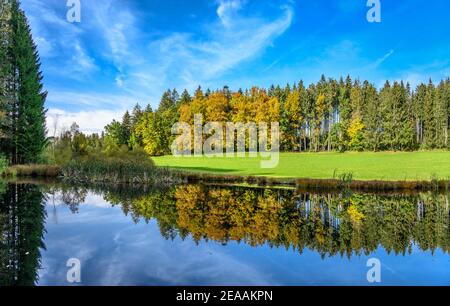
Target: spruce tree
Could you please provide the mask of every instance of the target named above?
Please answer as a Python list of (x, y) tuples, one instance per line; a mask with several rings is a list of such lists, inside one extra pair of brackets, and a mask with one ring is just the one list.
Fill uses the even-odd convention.
[(430, 80), (428, 84), (426, 93), (424, 99), (423, 103), (424, 115), (424, 144), (426, 148), (436, 148), (436, 122), (434, 114), (435, 106), (435, 87), (431, 80)]
[(363, 85), (363, 93), (365, 104), (364, 106), (363, 123), (365, 127), (365, 133), (364, 137), (366, 141), (365, 146), (368, 150), (377, 151), (379, 150), (380, 146), (381, 129), (380, 128), (381, 122), (381, 118), (379, 110), (379, 100), (376, 88), (366, 80)]
[(416, 138), (416, 142), (419, 146), (423, 146), (424, 132), (424, 120), (425, 116), (424, 107), (424, 103), (427, 92), (427, 87), (424, 83), (417, 86), (417, 87), (413, 95), (412, 102), (413, 100), (413, 113), (415, 122)]
[(436, 89), (436, 95), (435, 112), (434, 110), (436, 125), (436, 136), (437, 142), (436, 144), (438, 148), (446, 148), (448, 145), (448, 132), (449, 126), (448, 101), (448, 97), (446, 96), (446, 92), (445, 83), (443, 79)]
[(180, 98), (179, 102), (179, 106), (189, 104), (192, 100), (192, 99), (189, 93), (185, 88)]
[(12, 89), (12, 62), (10, 54), (10, 48), (9, 48), (11, 40), (10, 29), (11, 5), (10, 1), (0, 0), (0, 152), (7, 154), (9, 159), (12, 157), (10, 156), (12, 136), (11, 113), (14, 96)]
[(31, 31), (24, 13), (20, 8), (17, 0), (11, 1), (11, 18), (10, 22), (11, 30), (11, 38), (10, 53), (11, 55), (15, 81), (14, 88), (17, 99), (12, 111), (12, 117), (14, 133), (13, 143), (14, 149), (12, 158), (14, 163), (34, 163), (40, 161), (40, 155), (47, 143), (45, 123), (45, 113), (44, 104), (47, 93), (43, 91), (42, 76), (40, 69), (40, 61), (36, 46), (33, 41)]

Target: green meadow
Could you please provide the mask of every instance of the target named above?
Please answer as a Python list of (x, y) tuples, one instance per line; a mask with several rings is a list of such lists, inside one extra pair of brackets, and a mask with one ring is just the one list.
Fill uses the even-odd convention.
[(265, 169), (260, 167), (260, 158), (244, 158), (210, 157), (206, 156), (196, 157), (178, 157), (170, 156), (154, 157), (155, 165), (183, 170), (228, 175), (280, 177), (295, 178), (328, 179), (344, 173), (352, 173), (355, 180), (429, 180), (434, 178), (445, 179), (450, 179), (450, 151), (421, 151), (417, 152), (381, 152), (377, 153), (369, 152), (326, 153), (281, 153), (278, 166), (272, 169)]

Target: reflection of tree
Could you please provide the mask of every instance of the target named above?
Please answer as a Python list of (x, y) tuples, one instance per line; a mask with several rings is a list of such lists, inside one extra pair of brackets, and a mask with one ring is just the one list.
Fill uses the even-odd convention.
[(44, 248), (43, 240), (45, 216), (45, 211), (43, 203), (43, 195), (37, 186), (33, 185), (17, 184), (9, 184), (4, 192), (0, 197), (0, 285), (33, 285), (37, 282), (41, 256), (39, 248)]
[(368, 254), (376, 250), (380, 245), (388, 252), (403, 254), (411, 251), (413, 243), (423, 250), (435, 250), (439, 247), (446, 252), (450, 252), (450, 240), (448, 195), (431, 193), (412, 195), (336, 194), (321, 194), (301, 193), (291, 190), (190, 185), (162, 189), (142, 188), (133, 188), (128, 185), (98, 185), (89, 187), (59, 186), (67, 203), (82, 204), (88, 190), (97, 194), (103, 194), (105, 199), (114, 205), (120, 205), (126, 215), (130, 215), (134, 222), (156, 219), (162, 235), (169, 240), (179, 235), (183, 239), (189, 235), (197, 242), (204, 240), (212, 240), (225, 244), (231, 241), (243, 242), (253, 246), (265, 244), (275, 247), (293, 248), (301, 253), (305, 248), (317, 250), (323, 257), (338, 254), (349, 257), (353, 254)]
[(201, 185), (188, 185), (161, 192), (156, 190), (127, 201), (122, 201), (124, 210), (136, 221), (142, 218), (147, 221), (155, 217), (165, 238), (173, 238), (177, 233), (183, 238), (190, 234), (195, 241), (212, 240), (225, 244), (230, 241), (241, 241), (254, 246), (265, 244), (275, 247), (293, 248), (301, 252), (306, 248), (315, 250), (324, 256), (328, 256), (338, 254), (349, 257), (353, 254), (368, 254), (376, 250), (380, 245), (389, 252), (404, 254), (410, 251), (414, 242), (423, 250), (434, 250), (441, 247), (446, 253), (450, 251), (450, 243), (448, 200), (446, 195), (433, 194), (407, 195), (377, 195), (355, 194), (347, 196), (324, 194), (298, 194), (290, 190), (255, 189), (240, 187), (209, 187)]
[(72, 187), (68, 188), (65, 188), (61, 190), (61, 202), (68, 206), (72, 213), (78, 213), (78, 209), (79, 205), (85, 201), (87, 193), (88, 192), (86, 188), (82, 187)]

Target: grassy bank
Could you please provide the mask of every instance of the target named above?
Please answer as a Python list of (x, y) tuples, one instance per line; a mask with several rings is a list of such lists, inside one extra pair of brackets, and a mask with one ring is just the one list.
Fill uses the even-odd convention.
[(195, 157), (183, 157), (179, 158), (172, 156), (154, 157), (154, 161), (157, 166), (167, 167), (197, 173), (234, 176), (260, 176), (278, 178), (319, 179), (333, 179), (344, 173), (352, 173), (352, 180), (365, 181), (430, 181), (438, 179), (445, 180), (450, 179), (450, 151), (425, 151), (421, 152), (382, 152), (378, 153), (366, 152), (359, 153), (355, 152), (341, 153), (281, 153), (279, 164), (275, 169), (264, 169), (260, 167), (260, 158)]

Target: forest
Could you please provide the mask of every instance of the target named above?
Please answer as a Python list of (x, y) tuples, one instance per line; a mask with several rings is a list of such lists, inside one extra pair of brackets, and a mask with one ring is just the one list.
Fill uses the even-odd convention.
[(125, 146), (131, 149), (141, 147), (151, 156), (156, 156), (170, 154), (170, 147), (175, 137), (170, 131), (174, 123), (181, 122), (192, 124), (195, 114), (202, 114), (205, 122), (279, 122), (281, 131), (281, 150), (285, 152), (356, 151), (407, 151), (449, 148), (450, 96), (450, 79), (442, 80), (436, 85), (430, 80), (428, 84), (420, 84), (413, 91), (408, 83), (387, 81), (380, 90), (368, 81), (352, 80), (350, 76), (336, 80), (322, 76), (319, 82), (306, 87), (302, 81), (285, 87), (273, 86), (267, 89), (255, 87), (249, 89), (233, 92), (226, 86), (220, 90), (202, 90), (200, 86), (192, 96), (185, 89), (180, 96), (176, 89), (168, 90), (162, 95), (158, 108), (154, 110), (149, 106), (144, 110), (138, 105), (130, 112), (125, 113), (121, 122), (115, 120), (105, 128), (105, 134), (97, 137), (105, 148), (110, 148)]

